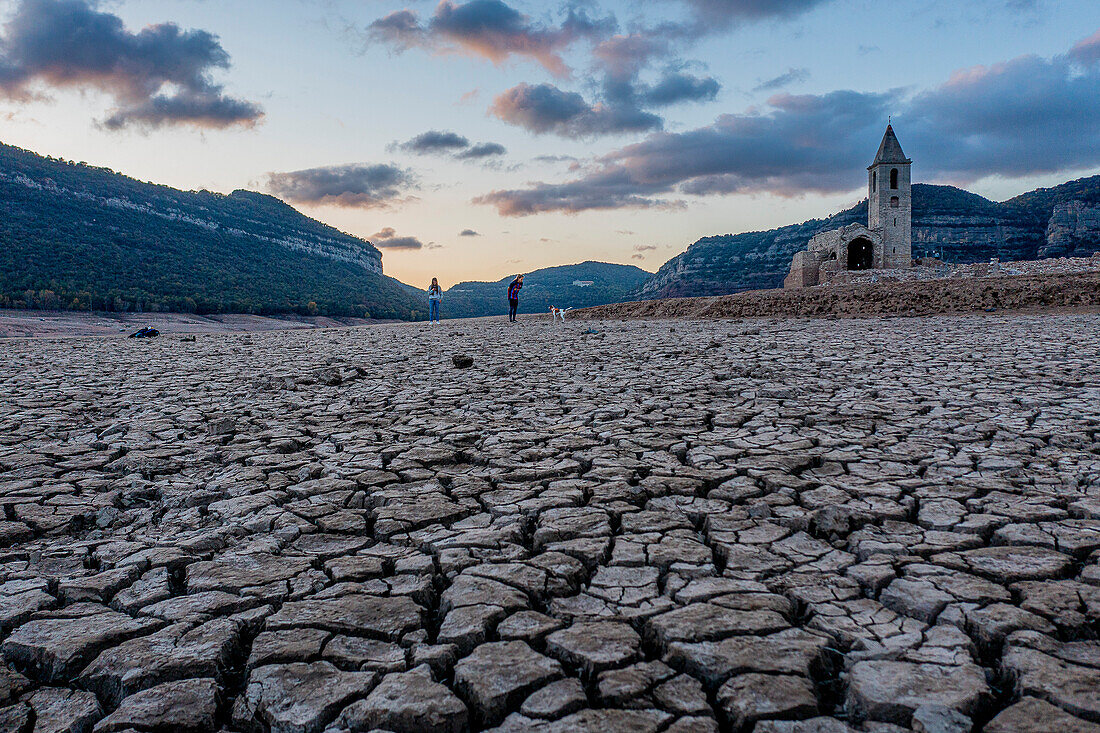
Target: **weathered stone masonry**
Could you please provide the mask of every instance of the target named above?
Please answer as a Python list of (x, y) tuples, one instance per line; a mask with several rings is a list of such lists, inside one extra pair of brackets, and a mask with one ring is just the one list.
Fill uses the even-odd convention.
[(912, 260), (912, 217), (911, 160), (906, 158), (892, 128), (888, 126), (873, 162), (868, 168), (868, 225), (855, 224), (818, 234), (809, 241), (807, 249), (796, 253), (793, 258), (790, 273), (783, 283), (786, 288), (808, 287), (828, 282), (835, 273), (843, 271), (859, 271), (873, 269), (902, 269), (910, 267)]

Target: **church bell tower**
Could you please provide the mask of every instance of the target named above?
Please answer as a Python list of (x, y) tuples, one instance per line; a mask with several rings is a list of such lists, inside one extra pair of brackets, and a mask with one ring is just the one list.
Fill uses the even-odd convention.
[(873, 163), (869, 167), (868, 228), (881, 233), (883, 243), (881, 256), (873, 267), (890, 269), (911, 267), (912, 258), (912, 224), (911, 159), (906, 158), (892, 127), (888, 125)]

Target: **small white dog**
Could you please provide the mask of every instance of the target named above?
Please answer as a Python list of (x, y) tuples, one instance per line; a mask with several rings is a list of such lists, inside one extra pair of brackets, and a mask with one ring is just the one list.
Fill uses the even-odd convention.
[(574, 308), (570, 308), (560, 309), (550, 305), (551, 320), (556, 322), (559, 318), (563, 324), (566, 320), (566, 313)]

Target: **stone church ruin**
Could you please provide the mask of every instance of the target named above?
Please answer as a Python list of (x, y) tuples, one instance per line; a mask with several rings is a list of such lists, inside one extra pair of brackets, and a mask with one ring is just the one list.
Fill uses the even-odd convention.
[(826, 283), (835, 278), (837, 273), (879, 269), (906, 269), (912, 265), (912, 221), (911, 160), (906, 157), (892, 128), (888, 125), (873, 162), (868, 168), (868, 225), (854, 224), (817, 234), (808, 242), (807, 249), (796, 253), (793, 258), (789, 274), (783, 283), (785, 288), (808, 287)]

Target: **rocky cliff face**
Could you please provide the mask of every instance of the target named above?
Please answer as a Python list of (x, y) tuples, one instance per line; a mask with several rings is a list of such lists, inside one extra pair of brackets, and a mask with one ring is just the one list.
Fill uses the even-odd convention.
[[(920, 184), (913, 185), (913, 257), (940, 256), (948, 262), (977, 262), (995, 257), (1007, 261), (1066, 256), (1087, 256), (1100, 250), (1100, 175), (1032, 192), (999, 204), (955, 187)], [(781, 286), (794, 253), (804, 248), (814, 234), (856, 222), (866, 222), (867, 206), (866, 201), (824, 220), (814, 220), (769, 231), (703, 238), (664, 265), (638, 292), (642, 299), (715, 295)]]
[(1100, 240), (1100, 207), (1078, 200), (1073, 200), (1056, 204), (1046, 230), (1046, 240), (1039, 250), (1039, 257), (1077, 257), (1090, 255), (1097, 250), (1097, 245)]
[(668, 261), (641, 288), (640, 297), (644, 299), (728, 294), (739, 291), (771, 288), (782, 282), (794, 253), (804, 248), (809, 239), (819, 232), (867, 220), (867, 205), (865, 200), (853, 208), (823, 220), (814, 220), (769, 231), (707, 237), (695, 242), (687, 251)]

